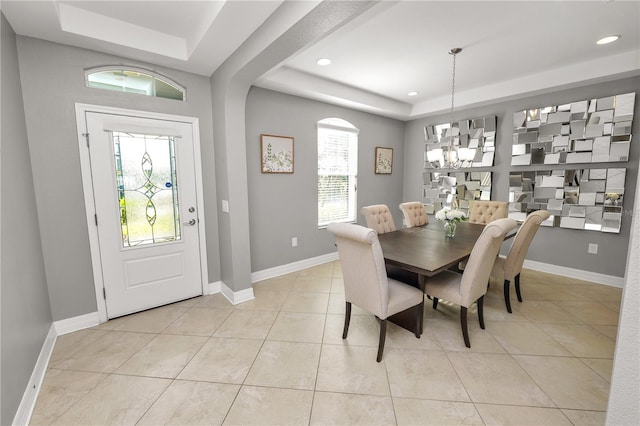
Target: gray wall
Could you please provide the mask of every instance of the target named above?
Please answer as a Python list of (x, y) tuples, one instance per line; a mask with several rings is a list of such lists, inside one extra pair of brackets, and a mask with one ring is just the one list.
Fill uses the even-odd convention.
[[(631, 144), (630, 161), (623, 163), (604, 163), (593, 166), (598, 168), (613, 167), (627, 167), (624, 203), (625, 210), (620, 234), (609, 234), (592, 231), (584, 231), (556, 228), (541, 228), (533, 242), (527, 255), (527, 259), (544, 263), (620, 277), (624, 277), (631, 226), (631, 214), (634, 203), (640, 146), (636, 141)], [(634, 77), (565, 90), (558, 90), (551, 93), (502, 102), (476, 108), (471, 108), (455, 112), (454, 120), (475, 118), (487, 115), (497, 115), (496, 153), (493, 177), (493, 188), (492, 199), (507, 201), (513, 129), (513, 121), (512, 114), (517, 111), (551, 105), (558, 105), (578, 101), (638, 91), (640, 84), (640, 77)], [(405, 156), (404, 197), (417, 199), (421, 196), (424, 146), (423, 126), (450, 121), (450, 114), (408, 121), (405, 128)], [(637, 112), (640, 107), (640, 98), (636, 93), (635, 114), (632, 132), (634, 140), (640, 136), (640, 118)], [(597, 255), (587, 253), (589, 243), (599, 244), (599, 250)], [(538, 169), (570, 168), (571, 165), (564, 166), (534, 166)]]
[[(252, 272), (335, 252), (334, 237), (324, 229), (317, 229), (317, 123), (320, 119), (335, 117), (347, 120), (359, 129), (358, 162), (358, 190), (357, 194), (358, 222), (365, 224), (358, 210), (363, 206), (380, 203), (389, 205), (397, 227), (402, 227), (402, 215), (398, 207), (402, 201), (404, 124), (400, 121), (259, 88), (252, 87), (247, 98), (246, 111), (247, 164), (248, 174)], [(262, 174), (260, 158), (260, 134), (269, 134), (290, 136), (294, 138), (294, 174)], [(375, 146), (390, 147), (394, 149), (393, 173), (389, 175), (375, 175), (374, 170)], [(298, 237), (298, 247), (291, 247), (291, 237)]]
[(15, 34), (2, 13), (1, 18), (1, 134), (1, 223), (1, 333), (1, 411), (0, 424), (6, 425), (12, 422), (45, 339), (52, 323), (52, 317), (47, 289), (34, 190), (18, 64)]
[[(605, 424), (610, 425), (640, 425), (640, 410), (638, 410), (638, 402), (640, 398), (640, 365), (637, 361), (640, 357), (640, 306), (640, 289), (638, 285), (640, 281), (640, 221), (640, 209), (636, 206), (633, 210), (633, 217), (628, 258), (617, 333), (615, 355), (611, 380), (611, 384)], [(636, 187), (636, 196), (640, 196), (640, 188)], [(636, 184), (640, 185), (640, 179)]]
[[(200, 121), (200, 129), (209, 277), (209, 282), (219, 281), (219, 258), (213, 144), (212, 115), (210, 82), (208, 78), (87, 50), (57, 44), (36, 39), (18, 36), (17, 43), (23, 90), (28, 135), (38, 211), (42, 213), (39, 218), (46, 273), (54, 321), (97, 311), (90, 257), (86, 216), (84, 204), (76, 128), (75, 106), (77, 102), (197, 117)], [(187, 102), (87, 88), (84, 81), (84, 69), (98, 66), (124, 64), (148, 68), (170, 77), (187, 88)]]

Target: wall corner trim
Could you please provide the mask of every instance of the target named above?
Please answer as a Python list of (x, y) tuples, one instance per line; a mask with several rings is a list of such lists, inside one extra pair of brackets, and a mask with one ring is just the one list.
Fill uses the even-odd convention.
[(100, 323), (98, 311), (90, 313), (54, 322), (53, 325), (58, 336), (84, 329), (99, 325)]
[(50, 358), (53, 351), (57, 335), (55, 325), (51, 324), (49, 331), (46, 337), (26, 388), (15, 416), (12, 425), (26, 425), (30, 423), (31, 418), (45, 375)]
[(239, 291), (235, 292), (228, 287), (224, 282), (221, 282), (221, 289), (220, 291), (227, 300), (234, 305), (255, 299), (253, 288), (244, 289)]
[(573, 278), (614, 287), (623, 288), (624, 286), (625, 278), (621, 277), (608, 275), (566, 267), (524, 259), (523, 267), (534, 270)]

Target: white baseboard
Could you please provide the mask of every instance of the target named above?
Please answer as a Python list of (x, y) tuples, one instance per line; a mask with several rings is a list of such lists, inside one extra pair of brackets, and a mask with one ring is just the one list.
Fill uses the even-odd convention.
[(55, 321), (53, 325), (58, 336), (99, 325), (100, 323), (98, 312), (91, 313), (70, 318), (63, 320)]
[(614, 287), (623, 288), (625, 280), (624, 277), (613, 276), (566, 267), (529, 260), (524, 259), (523, 267), (529, 269), (582, 280)]
[(252, 282), (256, 282), (271, 278), (277, 277), (289, 273), (298, 271), (307, 268), (334, 261), (339, 259), (337, 252), (327, 254), (275, 267), (252, 273), (251, 278)]
[(48, 366), (49, 360), (53, 350), (57, 336), (56, 329), (52, 323), (46, 337), (26, 388), (12, 424), (15, 425), (25, 425), (29, 424), (45, 375)]
[(221, 284), (221, 292), (227, 300), (234, 305), (255, 299), (254, 295), (253, 288), (244, 289), (236, 292), (230, 289), (223, 281)]
[(209, 295), (216, 294), (221, 292), (221, 288), (222, 282), (220, 281), (216, 281), (218, 282), (210, 283), (208, 285), (207, 290), (208, 292), (204, 295)]
[(234, 305), (248, 301), (254, 299), (253, 287), (251, 288), (235, 292), (228, 287), (223, 281), (218, 281), (213, 283), (209, 283), (208, 288), (208, 295), (222, 293), (227, 300)]
[[(525, 259), (523, 267), (530, 269), (592, 282), (596, 283), (620, 288), (624, 287), (624, 277), (613, 276), (545, 263)], [(252, 282), (256, 282), (271, 278), (277, 277), (282, 275), (329, 262), (339, 260), (338, 252), (334, 252), (329, 254), (303, 260), (284, 265), (279, 266), (252, 273)]]

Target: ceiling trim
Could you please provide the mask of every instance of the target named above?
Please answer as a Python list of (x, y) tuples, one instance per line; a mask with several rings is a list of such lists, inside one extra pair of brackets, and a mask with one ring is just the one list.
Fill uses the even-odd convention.
[(63, 3), (55, 2), (56, 9), (61, 30), (70, 33), (123, 46), (182, 60), (188, 60), (187, 43), (185, 39), (130, 23)]
[[(498, 100), (511, 99), (535, 94), (546, 93), (556, 90), (560, 87), (568, 88), (631, 76), (640, 75), (640, 52), (630, 51), (619, 54), (573, 64), (534, 74), (499, 82), (473, 89), (456, 88), (456, 109), (492, 103)], [(450, 110), (451, 98), (449, 94), (418, 103), (413, 105), (388, 98), (331, 80), (321, 78), (289, 67), (284, 66), (261, 77), (255, 82), (255, 86), (376, 114), (405, 121), (444, 113)]]

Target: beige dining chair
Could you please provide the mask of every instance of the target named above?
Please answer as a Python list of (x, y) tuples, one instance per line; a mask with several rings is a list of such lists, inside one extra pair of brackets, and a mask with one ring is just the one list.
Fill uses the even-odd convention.
[(428, 223), (428, 217), (424, 205), (420, 202), (406, 202), (400, 204), (399, 207), (403, 213), (405, 221), (407, 228), (415, 227), (424, 225)]
[(460, 305), (460, 320), (463, 337), (466, 347), (470, 348), (467, 320), (467, 310), (473, 303), (477, 302), (478, 317), (481, 329), (485, 328), (483, 316), (483, 302), (487, 289), (487, 285), (492, 268), (506, 234), (516, 227), (516, 221), (510, 218), (502, 218), (494, 221), (487, 225), (474, 245), (463, 273), (461, 274), (453, 271), (447, 270), (427, 279), (425, 283), (425, 292), (433, 298), (433, 308), (437, 309), (439, 298)]
[(415, 336), (419, 339), (422, 332), (424, 305), (424, 293), (419, 289), (387, 277), (382, 249), (376, 232), (372, 229), (355, 224), (337, 223), (330, 223), (327, 229), (336, 236), (336, 245), (338, 250), (343, 276), (346, 306), (345, 319), (342, 338), (346, 340), (350, 321), (352, 303), (372, 313), (380, 320), (380, 331), (377, 361), (381, 361), (384, 348), (386, 333), (386, 320), (390, 316), (416, 306), (416, 327)]
[(490, 201), (474, 200), (470, 207), (468, 219), (470, 223), (485, 224), (489, 223), (497, 219), (506, 218), (508, 213), (507, 206), (507, 202), (497, 201)]
[(396, 229), (393, 217), (387, 205), (381, 204), (373, 205), (362, 207), (361, 212), (365, 219), (367, 227), (375, 230), (379, 234), (395, 231)]
[(498, 257), (495, 261), (491, 275), (499, 281), (504, 280), (504, 295), (507, 312), (512, 313), (510, 298), (510, 283), (514, 281), (518, 301), (522, 302), (520, 286), (520, 274), (522, 270), (524, 259), (531, 243), (541, 224), (544, 221), (551, 215), (547, 210), (540, 210), (532, 212), (528, 215), (518, 230), (514, 238), (508, 254), (506, 258)]

